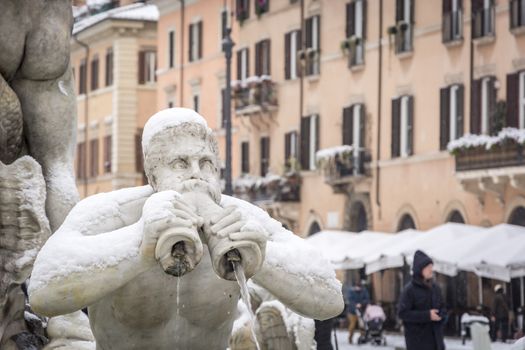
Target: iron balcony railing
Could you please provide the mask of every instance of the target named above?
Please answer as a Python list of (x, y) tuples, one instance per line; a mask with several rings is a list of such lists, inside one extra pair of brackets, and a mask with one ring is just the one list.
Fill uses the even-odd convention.
[(514, 142), (510, 142), (495, 146), (488, 150), (483, 147), (464, 149), (458, 152), (455, 157), (456, 171), (465, 171), (486, 169), (506, 167), (519, 166), (525, 165), (523, 145)]

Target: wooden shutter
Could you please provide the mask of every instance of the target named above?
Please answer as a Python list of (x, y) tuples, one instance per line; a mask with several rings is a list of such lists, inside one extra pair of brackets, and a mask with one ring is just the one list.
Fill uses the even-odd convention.
[(417, 0), (410, 0), (410, 23), (415, 23), (415, 1)]
[(255, 46), (255, 75), (258, 76), (262, 75), (261, 62), (262, 62), (261, 55), (261, 46), (262, 42), (258, 42)]
[(169, 66), (170, 68), (174, 67), (174, 31), (169, 31), (169, 43), (168, 47), (169, 51)]
[(291, 77), (291, 73), (290, 71), (291, 67), (290, 63), (291, 57), (291, 33), (286, 33), (285, 36), (285, 51), (284, 49), (285, 55), (285, 79), (290, 79)]
[(291, 133), (289, 132), (290, 133), (285, 133), (285, 145), (284, 149), (285, 161), (285, 166), (289, 167), (289, 160), (291, 156)]
[(317, 19), (317, 29), (316, 27), (317, 35), (317, 40), (316, 47), (319, 51), (321, 47), (321, 22), (320, 15), (318, 15), (314, 17), (318, 18)]
[(473, 0), (471, 1), (472, 5), (472, 13), (478, 12), (479, 11), (483, 9), (484, 5), (484, 0)]
[(198, 57), (196, 58), (201, 59), (203, 55), (202, 49), (203, 51), (203, 22), (201, 21), (199, 21), (197, 25), (198, 25)]
[(139, 76), (138, 77), (139, 84), (144, 84), (145, 82), (146, 68), (145, 65), (145, 58), (146, 52), (144, 51), (140, 51), (139, 53), (138, 72)]
[(312, 40), (312, 30), (313, 24), (312, 26), (313, 18), (314, 17), (311, 17), (306, 20), (305, 31), (306, 29), (306, 48), (311, 48), (313, 43)]
[(400, 157), (400, 98), (396, 98), (392, 100), (392, 118), (391, 141), (391, 150), (392, 158)]
[(95, 178), (98, 174), (98, 139), (94, 139), (90, 141), (90, 176)]
[(315, 143), (314, 148), (315, 146), (315, 152), (317, 152), (319, 150), (320, 146), (320, 120), (319, 115), (316, 115), (315, 118), (315, 126), (314, 124), (315, 130)]
[(263, 71), (263, 74), (270, 75), (271, 75), (271, 43), (270, 39), (266, 39), (268, 40), (265, 40), (265, 48), (264, 52), (265, 56), (265, 61), (267, 65), (265, 68), (266, 68), (266, 71)]
[(299, 77), (302, 75), (302, 65), (299, 59), (299, 57), (298, 52), (302, 50), (302, 43), (303, 45), (302, 38), (302, 32), (301, 30), (297, 30), (296, 39), (296, 50), (295, 54), (296, 68), (296, 76)]
[(107, 173), (111, 172), (112, 143), (112, 139), (111, 135), (108, 135), (104, 137), (104, 172)]
[(242, 159), (241, 168), (242, 173), (249, 173), (249, 142), (242, 142), (241, 145), (241, 157)]
[(440, 150), (445, 150), (449, 141), (450, 129), (449, 125), (450, 115), (450, 87), (440, 88)]
[(490, 77), (488, 87), (488, 102), (489, 124), (489, 135), (497, 134), (498, 122), (496, 119), (496, 109), (497, 90), (495, 86), (496, 77)]
[(408, 99), (408, 116), (407, 120), (408, 122), (407, 129), (407, 133), (408, 155), (413, 155), (414, 153), (414, 100), (413, 96), (409, 96)]
[(242, 50), (238, 50), (236, 55), (237, 57), (237, 78), (238, 80), (242, 80)]
[(473, 80), (471, 87), (471, 105), (470, 126), (470, 133), (475, 134), (481, 134), (481, 79), (476, 79), (478, 80)]
[(363, 25), (362, 32), (362, 39), (366, 39), (367, 35), (367, 0), (362, 0), (362, 27)]
[(519, 126), (519, 73), (516, 73), (507, 75), (506, 98), (507, 105), (506, 126), (518, 128)]
[(246, 50), (246, 77), (249, 77), (250, 75), (250, 63), (249, 65), (250, 61), (249, 50), (248, 48), (244, 49)]
[(353, 145), (353, 107), (351, 106), (343, 109), (343, 136), (342, 134), (343, 145)]
[(135, 158), (136, 172), (141, 173), (143, 173), (144, 169), (143, 168), (143, 156), (141, 143), (142, 141), (142, 133), (143, 129), (137, 129), (137, 131), (135, 135)]
[(91, 61), (91, 83), (90, 85), (91, 91), (98, 89), (98, 78), (99, 68), (98, 70), (99, 65), (99, 61), (98, 56), (94, 56), (96, 57)]
[(112, 48), (109, 48), (106, 53), (106, 59), (105, 57), (106, 65), (105, 78), (105, 82), (106, 86), (111, 86), (113, 83), (113, 52)]
[(456, 110), (457, 110), (456, 129), (456, 135), (458, 138), (463, 136), (464, 132), (464, 84), (459, 84), (458, 87), (456, 101), (457, 105)]
[(346, 38), (348, 38), (355, 34), (355, 3), (356, 2), (352, 1), (351, 2), (346, 4)]
[(262, 137), (260, 140), (261, 156), (260, 175), (265, 177), (268, 172), (269, 161), (270, 149), (270, 141), (269, 137)]
[(192, 62), (194, 60), (193, 53), (193, 32), (194, 24), (190, 24), (189, 27), (189, 32), (188, 30), (189, 37), (188, 54), (188, 58), (189, 62)]
[(360, 119), (360, 131), (359, 129), (360, 137), (360, 142), (358, 146), (362, 149), (365, 147), (366, 127), (366, 109), (364, 104), (361, 104), (359, 119)]
[(300, 146), (300, 150), (301, 168), (304, 170), (309, 170), (310, 166), (309, 165), (310, 143), (310, 117), (301, 117), (301, 123), (300, 140), (301, 138)]
[(404, 20), (404, 0), (396, 0), (396, 22), (398, 22)]
[(452, 1), (454, 0), (442, 0), (442, 13), (443, 15), (451, 13), (452, 9)]

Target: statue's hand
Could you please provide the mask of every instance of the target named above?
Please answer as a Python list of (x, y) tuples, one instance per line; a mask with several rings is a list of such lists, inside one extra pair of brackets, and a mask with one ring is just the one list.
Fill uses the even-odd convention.
[(201, 226), (203, 222), (202, 218), (196, 215), (196, 210), (190, 205), (183, 200), (180, 194), (174, 191), (164, 191), (153, 194), (144, 204), (142, 215), (142, 220), (144, 224), (143, 237), (141, 244), (141, 255), (148, 262), (155, 263), (155, 248), (159, 237), (163, 232), (169, 228), (177, 227), (194, 228)]
[(234, 241), (252, 241), (258, 244), (262, 252), (264, 253), (268, 236), (266, 230), (256, 221), (243, 218), (242, 213), (234, 206), (225, 207), (221, 213), (211, 218), (209, 230), (213, 236), (214, 235), (220, 238), (228, 238)]

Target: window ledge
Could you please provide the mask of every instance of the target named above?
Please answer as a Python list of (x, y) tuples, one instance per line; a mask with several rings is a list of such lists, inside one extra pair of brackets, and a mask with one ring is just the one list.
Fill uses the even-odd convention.
[(409, 50), (411, 51), (400, 52), (402, 53), (396, 53), (396, 56), (401, 60), (409, 59), (409, 58), (413, 57), (413, 50)]
[(520, 36), (525, 34), (525, 25), (521, 26), (510, 29), (510, 31), (513, 35)]
[(156, 90), (156, 83), (148, 83), (144, 84), (139, 84), (138, 87), (139, 90)]
[(365, 69), (365, 65), (364, 63), (360, 63), (360, 64), (353, 65), (350, 67), (350, 71), (354, 73), (357, 72), (363, 71)]
[(306, 77), (306, 79), (309, 83), (313, 83), (318, 82), (320, 78), (320, 74), (314, 74), (316, 75), (311, 75)]
[(457, 38), (449, 40), (443, 43), (445, 46), (449, 48), (461, 46), (462, 45), (464, 40), (462, 36), (461, 38)]
[(492, 43), (495, 42), (495, 36), (494, 34), (490, 34), (479, 38), (473, 39), (474, 43), (481, 46), (483, 45), (487, 45)]

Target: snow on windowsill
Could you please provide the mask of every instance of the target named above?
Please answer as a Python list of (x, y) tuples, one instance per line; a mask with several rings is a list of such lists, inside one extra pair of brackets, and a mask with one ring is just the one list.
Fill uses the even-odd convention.
[(352, 153), (354, 149), (353, 146), (345, 145), (341, 145), (343, 146), (339, 146), (323, 149), (316, 152), (316, 163), (322, 163), (327, 162), (334, 159), (338, 156), (342, 156), (347, 155)]

